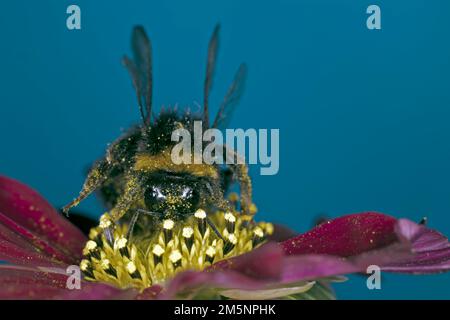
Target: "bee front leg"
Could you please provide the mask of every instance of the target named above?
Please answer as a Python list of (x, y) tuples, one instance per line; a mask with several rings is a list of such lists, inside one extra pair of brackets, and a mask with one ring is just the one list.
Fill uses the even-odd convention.
[(72, 207), (76, 206), (104, 183), (107, 179), (111, 171), (111, 165), (107, 160), (103, 159), (97, 162), (96, 162), (94, 166), (90, 171), (79, 194), (80, 195), (67, 205), (63, 207), (62, 211), (67, 215), (69, 211)]

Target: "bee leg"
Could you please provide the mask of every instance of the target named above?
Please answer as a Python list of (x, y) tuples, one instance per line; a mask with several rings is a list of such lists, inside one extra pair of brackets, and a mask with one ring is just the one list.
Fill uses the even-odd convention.
[(137, 220), (139, 216), (140, 212), (137, 210), (134, 214), (130, 222), (130, 223), (129, 227), (127, 231), (126, 237), (131, 243), (131, 240), (134, 228)]
[(225, 151), (227, 163), (231, 159), (232, 164), (228, 164), (234, 175), (238, 181), (240, 189), (241, 196), (240, 197), (240, 202), (241, 210), (244, 215), (250, 214), (250, 207), (252, 203), (252, 189), (251, 180), (248, 174), (248, 168), (243, 158), (233, 150), (229, 149), (225, 144), (223, 147)]
[(67, 205), (63, 207), (62, 211), (67, 215), (69, 211), (72, 207), (76, 206), (83, 200), (99, 187), (106, 181), (111, 170), (110, 164), (105, 160), (101, 160), (96, 163), (89, 173), (80, 192), (79, 196)]
[(161, 216), (162, 215), (156, 212), (152, 212), (141, 209), (137, 209), (133, 215), (132, 219), (131, 219), (130, 223), (126, 236), (127, 239), (131, 242), (132, 237), (135, 225), (140, 214), (145, 214), (150, 216), (155, 217), (159, 219)]
[(236, 172), (239, 182), (241, 195), (240, 199), (241, 203), (241, 209), (243, 214), (250, 214), (250, 206), (252, 202), (252, 189), (251, 180), (248, 174), (248, 167), (245, 165), (239, 165), (239, 163), (236, 167)]
[(208, 224), (217, 236), (224, 241), (225, 241), (225, 240), (213, 222), (207, 217), (206, 216), (206, 220)]
[(112, 230), (110, 227), (108, 227), (103, 230), (104, 232), (104, 234), (107, 240), (110, 245), (113, 245), (114, 241), (114, 238)]
[(144, 176), (140, 175), (130, 174), (126, 177), (127, 181), (124, 192), (120, 197), (117, 202), (116, 206), (110, 211), (110, 216), (112, 221), (116, 222), (132, 209), (133, 204), (137, 203), (143, 196), (142, 184), (144, 183)]

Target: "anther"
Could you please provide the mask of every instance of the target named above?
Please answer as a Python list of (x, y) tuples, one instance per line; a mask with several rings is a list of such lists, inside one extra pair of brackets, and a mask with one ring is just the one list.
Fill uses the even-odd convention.
[(95, 241), (91, 240), (88, 240), (86, 244), (84, 249), (83, 250), (83, 256), (84, 254), (87, 258), (91, 258), (92, 257), (99, 260), (101, 258), (99, 253), (97, 244)]
[(80, 268), (83, 273), (87, 276), (94, 279), (95, 277), (93, 273), (93, 270), (91, 265), (89, 261), (85, 259), (83, 259), (80, 263)]
[(154, 264), (155, 266), (162, 261), (162, 255), (163, 255), (165, 251), (161, 246), (162, 245), (156, 244), (153, 249), (152, 251), (154, 259)]
[(117, 277), (117, 273), (115, 268), (113, 267), (108, 259), (103, 259), (101, 262), (101, 266), (103, 270), (107, 273), (112, 276)]
[(226, 222), (226, 228), (229, 234), (234, 233), (235, 229), (235, 226), (236, 218), (231, 212), (227, 212), (226, 214), (225, 212), (224, 218)]
[(102, 243), (101, 234), (96, 230), (98, 229), (92, 228), (89, 233), (89, 238), (96, 242), (99, 247)]
[(253, 231), (253, 237), (252, 241), (253, 247), (255, 247), (259, 244), (264, 240), (264, 234), (263, 230), (259, 227), (256, 227)]
[(272, 235), (274, 231), (274, 227), (272, 223), (264, 223), (263, 226), (265, 230), (264, 230), (267, 235)]
[(122, 236), (116, 240), (114, 246), (117, 250), (118, 249), (122, 256), (128, 257), (129, 259), (129, 251), (127, 245), (128, 240), (124, 237)]
[(229, 236), (228, 234), (227, 240), (225, 243), (223, 250), (224, 255), (228, 254), (235, 246), (237, 242), (237, 239), (235, 235), (234, 234), (230, 234)]
[(253, 203), (251, 203), (249, 207), (249, 211), (250, 215), (255, 215), (257, 212), (257, 208), (255, 204)]
[(192, 227), (184, 227), (182, 231), (182, 236), (184, 237), (186, 245), (190, 251), (193, 243), (193, 237), (194, 231)]
[(164, 219), (163, 226), (165, 242), (167, 243), (172, 239), (172, 235), (173, 235), (172, 231), (174, 227), (174, 221), (170, 219), (166, 219), (165, 221)]
[(207, 261), (212, 264), (214, 260), (216, 254), (216, 250), (213, 246), (209, 246), (205, 253), (206, 253), (206, 261)]
[(179, 250), (175, 250), (170, 254), (169, 258), (173, 265), (175, 269), (181, 266), (182, 255), (181, 254)]
[(111, 225), (111, 221), (107, 215), (108, 214), (105, 214), (100, 217), (100, 222), (99, 224), (100, 228), (105, 229), (110, 227)]
[(195, 212), (194, 216), (198, 219), (198, 227), (200, 232), (202, 236), (205, 234), (206, 230), (206, 213), (204, 210), (200, 209), (199, 209)]
[(141, 279), (141, 276), (134, 263), (135, 262), (129, 261), (126, 265), (126, 269), (128, 273), (129, 273), (132, 278), (137, 279)]

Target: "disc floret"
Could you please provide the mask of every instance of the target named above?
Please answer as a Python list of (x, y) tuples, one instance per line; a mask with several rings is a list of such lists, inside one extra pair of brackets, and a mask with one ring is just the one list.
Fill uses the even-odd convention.
[(114, 240), (112, 244), (105, 235), (103, 228), (111, 227), (106, 214), (102, 218), (99, 226), (91, 230), (90, 239), (83, 250), (84, 258), (81, 262), (80, 267), (87, 280), (109, 283), (121, 288), (133, 287), (142, 290), (155, 284), (161, 284), (179, 272), (185, 270), (194, 270), (201, 271), (216, 262), (248, 252), (265, 241), (268, 235), (272, 234), (273, 230), (272, 224), (263, 222), (255, 223), (250, 216), (243, 215), (236, 211), (219, 211), (208, 215), (200, 208), (191, 218), (185, 221), (164, 220), (160, 231), (155, 234), (151, 239), (135, 237), (131, 241), (127, 238), (128, 226), (124, 224), (118, 226), (112, 231)]

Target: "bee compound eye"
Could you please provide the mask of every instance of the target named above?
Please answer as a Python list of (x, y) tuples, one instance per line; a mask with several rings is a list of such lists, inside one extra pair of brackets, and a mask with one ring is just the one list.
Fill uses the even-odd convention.
[(184, 187), (183, 189), (182, 187), (181, 194), (181, 198), (185, 199), (189, 199), (193, 197), (194, 193), (193, 189), (189, 187)]
[(144, 194), (144, 199), (147, 207), (149, 208), (153, 208), (154, 206), (163, 202), (167, 199), (161, 188), (156, 186), (151, 186), (149, 187), (148, 187)]

